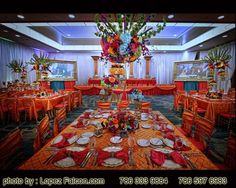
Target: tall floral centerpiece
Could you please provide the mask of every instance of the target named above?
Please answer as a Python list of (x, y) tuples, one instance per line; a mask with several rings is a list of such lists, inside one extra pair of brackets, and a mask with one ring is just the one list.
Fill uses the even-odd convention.
[(105, 91), (105, 94), (108, 95), (109, 95), (110, 92), (112, 88), (117, 88), (119, 84), (119, 82), (115, 77), (114, 75), (110, 75), (108, 76), (103, 78), (103, 80), (101, 80), (101, 86), (103, 86)]
[(42, 53), (40, 53), (39, 57), (37, 54), (33, 54), (33, 57), (29, 60), (31, 61), (27, 63), (34, 66), (32, 67), (34, 68), (31, 69), (36, 71), (36, 80), (37, 82), (40, 78), (40, 74), (44, 80), (47, 80), (48, 78), (48, 72), (52, 72), (50, 70), (50, 66), (52, 63), (49, 59), (47, 55)]
[[(218, 78), (222, 81), (225, 81), (225, 79), (227, 76), (227, 70), (229, 67), (229, 65), (228, 64), (230, 59), (232, 58), (230, 54), (229, 55), (230, 51), (228, 48), (220, 47), (216, 47), (208, 52), (208, 55), (203, 58), (203, 61), (207, 63), (208, 69), (208, 77), (209, 81), (208, 83), (210, 87), (216, 86), (217, 85), (216, 78)], [(221, 88), (220, 90), (220, 94), (221, 96), (224, 91), (224, 88)]]
[(140, 54), (147, 55), (149, 52), (147, 46), (146, 48), (147, 39), (151, 38), (162, 31), (166, 25), (164, 20), (164, 24), (157, 24), (155, 27), (147, 26), (147, 22), (151, 20), (152, 16), (148, 16), (136, 14), (114, 14), (106, 15), (102, 14), (96, 16), (97, 27), (99, 31), (94, 34), (97, 36), (102, 38), (100, 42), (102, 50), (101, 58), (112, 63), (123, 63), (127, 62), (129, 63), (134, 61), (138, 59), (142, 55)]
[(8, 65), (7, 63), (7, 68), (8, 66), (14, 75), (14, 80), (18, 80), (19, 79), (18, 77), (21, 73), (21, 78), (23, 82), (26, 78), (27, 74), (26, 65), (22, 62), (24, 61), (12, 60)]

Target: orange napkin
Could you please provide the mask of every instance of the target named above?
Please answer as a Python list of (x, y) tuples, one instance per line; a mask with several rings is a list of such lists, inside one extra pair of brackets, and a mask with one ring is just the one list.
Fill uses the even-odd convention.
[(89, 150), (90, 149), (86, 149), (84, 150), (79, 152), (75, 151), (71, 151), (66, 149), (63, 149), (58, 152), (57, 153), (53, 158), (52, 161), (53, 163), (63, 159), (67, 157), (71, 157), (75, 162), (78, 165), (80, 165), (85, 158)]
[(73, 137), (74, 136), (76, 135), (73, 133), (65, 133), (61, 135), (63, 137), (61, 141), (57, 143), (53, 144), (51, 144), (51, 147), (63, 148), (64, 147), (71, 145), (67, 140)]

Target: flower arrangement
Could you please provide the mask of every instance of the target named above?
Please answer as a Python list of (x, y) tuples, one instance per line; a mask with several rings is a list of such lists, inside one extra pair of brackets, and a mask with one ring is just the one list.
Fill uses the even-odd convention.
[(6, 66), (10, 68), (13, 73), (21, 73), (22, 71), (22, 69), (24, 66), (22, 61), (13, 60), (7, 65)]
[[(150, 54), (147, 47), (146, 48), (147, 39), (150, 38), (163, 30), (166, 24), (165, 19), (163, 24), (157, 24), (155, 28), (151, 27), (147, 27), (147, 23), (151, 18), (153, 16), (147, 16), (136, 14), (123, 14), (125, 15), (120, 14), (110, 15), (106, 16), (102, 14), (103, 15), (96, 15), (96, 19), (97, 27), (99, 31), (95, 33), (96, 36), (101, 37), (100, 43), (102, 47), (102, 51), (101, 58), (109, 61), (113, 63), (115, 62), (117, 63), (132, 62), (139, 58), (141, 54), (146, 55)], [(116, 21), (118, 23), (113, 23)]]
[(110, 116), (105, 120), (102, 122), (102, 126), (105, 128), (109, 129), (110, 131), (114, 133), (118, 130), (126, 130), (130, 131), (134, 130), (138, 128), (138, 122), (135, 117), (135, 116), (128, 112), (118, 112), (115, 114)]
[(129, 98), (133, 99), (131, 100), (139, 101), (143, 100), (144, 96), (142, 95), (142, 91), (138, 89), (133, 89), (130, 91)]
[(101, 82), (101, 86), (108, 88), (117, 88), (119, 83), (119, 81), (112, 75), (107, 76), (109, 77), (104, 77), (104, 78)]
[(230, 52), (228, 48), (220, 47), (216, 47), (208, 52), (208, 55), (204, 57), (203, 61), (207, 62), (209, 71), (208, 76), (209, 77), (211, 81), (213, 81), (214, 73), (215, 68), (217, 70), (217, 74), (223, 81), (225, 78), (227, 73), (226, 70), (229, 66), (228, 64), (229, 60), (233, 57), (228, 53)]
[(52, 63), (51, 61), (50, 63), (48, 56), (44, 54), (40, 53), (39, 57), (37, 54), (33, 54), (33, 57), (29, 60), (31, 61), (27, 63), (34, 66), (33, 67), (32, 70), (35, 70), (37, 75), (37, 78), (38, 76), (39, 78), (38, 73), (41, 73), (43, 77), (43, 79), (47, 79), (48, 77), (48, 71), (51, 72), (50, 67)]

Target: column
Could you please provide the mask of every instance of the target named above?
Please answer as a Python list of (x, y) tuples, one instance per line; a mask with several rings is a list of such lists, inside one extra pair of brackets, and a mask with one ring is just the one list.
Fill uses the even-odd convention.
[(130, 64), (129, 62), (130, 74), (131, 75), (129, 75), (131, 79), (133, 76), (133, 62), (131, 62)]
[(150, 63), (152, 56), (146, 56), (144, 57), (146, 61), (146, 78), (149, 78), (150, 77), (149, 73), (150, 75), (149, 69), (150, 71)]
[(94, 62), (94, 78), (98, 77), (98, 64), (99, 56), (90, 56), (93, 58)]

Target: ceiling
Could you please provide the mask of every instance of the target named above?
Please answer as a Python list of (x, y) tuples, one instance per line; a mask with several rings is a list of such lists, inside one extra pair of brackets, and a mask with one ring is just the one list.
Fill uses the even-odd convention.
[[(74, 14), (74, 18), (69, 18), (68, 14), (23, 14), (24, 18), (20, 18), (15, 14), (0, 14), (0, 37), (3, 39), (8, 40), (34, 48), (41, 49), (50, 52), (59, 52), (97, 51), (101, 51), (100, 43), (100, 39), (93, 34), (97, 31), (95, 20), (95, 14)], [(156, 25), (157, 22), (162, 22), (163, 18), (165, 18), (167, 22), (165, 29), (155, 36), (151, 38), (147, 44), (151, 51), (192, 51), (207, 50), (215, 46), (227, 43), (235, 40), (235, 14), (175, 14), (173, 18), (168, 18), (168, 14), (157, 14), (146, 24), (150, 27)], [(218, 19), (218, 17), (223, 15), (224, 19)]]

